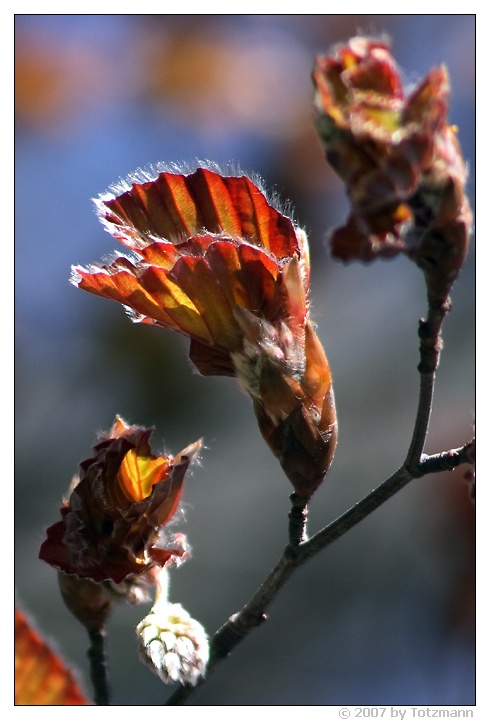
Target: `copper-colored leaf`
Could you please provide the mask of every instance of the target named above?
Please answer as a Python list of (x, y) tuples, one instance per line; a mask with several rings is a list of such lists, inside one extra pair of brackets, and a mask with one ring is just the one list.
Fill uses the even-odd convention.
[(39, 634), (32, 626), (22, 611), (16, 608), (15, 613), (15, 705), (85, 705), (89, 704), (72, 673), (59, 656)]
[(247, 176), (223, 176), (209, 169), (201, 167), (188, 175), (164, 171), (151, 181), (143, 182), (136, 180), (129, 188), (117, 195), (102, 195), (96, 202), (100, 217), (114, 235), (131, 249), (138, 250), (149, 243), (149, 237), (170, 240), (177, 243), (204, 231), (217, 234), (224, 233), (233, 238), (240, 237), (263, 247), (280, 259), (288, 257), (299, 250), (294, 226), (291, 219), (271, 205), (262, 191)]
[[(309, 254), (306, 234), (266, 196), (260, 185), (243, 175), (224, 176), (204, 166), (186, 175), (165, 170), (152, 179), (137, 177), (96, 200), (100, 219), (112, 235), (133, 251), (133, 258), (118, 258), (106, 267), (73, 267), (73, 282), (82, 289), (121, 302), (134, 312), (132, 319), (173, 329), (190, 337), (189, 357), (201, 374), (235, 376), (243, 390), (252, 397), (262, 434), (280, 461), (299, 496), (308, 499), (322, 481), (332, 457), (336, 441), (336, 420), (330, 371), (325, 354), (317, 351), (309, 318)], [(287, 448), (296, 441), (298, 452), (295, 462)]]
[[(107, 580), (119, 583), (129, 577), (147, 572), (156, 563), (151, 551), (159, 542), (163, 528), (172, 518), (180, 502), (185, 474), (201, 446), (200, 440), (187, 447), (175, 457), (152, 453), (149, 442), (153, 429), (128, 425), (118, 416), (112, 428), (94, 448), (94, 455), (80, 464), (79, 480), (61, 509), (61, 519), (47, 530), (47, 537), (40, 548), (40, 558), (64, 573), (95, 582)], [(166, 558), (182, 558), (185, 554), (181, 546), (165, 546)]]
[(455, 128), (447, 121), (450, 87), (447, 69), (443, 66), (431, 70), (409, 95), (404, 90), (400, 72), (386, 42), (359, 36), (333, 48), (331, 55), (317, 55), (312, 73), (318, 127), (328, 162), (345, 183), (351, 209), (347, 222), (332, 233), (331, 242), (333, 256), (345, 261), (356, 259), (368, 262), (378, 257), (390, 257), (401, 252), (416, 262), (424, 272), (430, 296), (437, 302), (444, 302), (464, 262), (468, 248), (472, 215), (464, 189), (467, 171)]

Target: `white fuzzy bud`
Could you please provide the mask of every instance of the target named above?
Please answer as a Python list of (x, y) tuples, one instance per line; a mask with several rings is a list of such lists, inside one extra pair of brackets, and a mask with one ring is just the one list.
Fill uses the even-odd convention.
[(140, 643), (140, 654), (143, 661), (166, 683), (178, 682), (185, 684), (196, 685), (199, 679), (205, 675), (206, 668), (209, 657), (209, 642), (208, 637), (202, 625), (191, 617), (188, 612), (184, 610), (180, 604), (169, 604), (165, 602), (157, 602), (150, 613), (140, 622), (136, 628)]

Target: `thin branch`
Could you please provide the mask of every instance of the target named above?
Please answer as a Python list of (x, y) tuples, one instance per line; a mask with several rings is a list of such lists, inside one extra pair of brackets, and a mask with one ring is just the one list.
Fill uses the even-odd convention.
[(460, 465), (466, 463), (471, 463), (469, 452), (474, 443), (473, 439), (460, 448), (428, 456), (424, 454), (416, 467), (410, 470), (404, 465), (379, 486), (340, 517), (321, 530), (309, 540), (300, 546), (300, 563), (315, 555), (357, 524), (394, 495), (413, 479), (419, 478), (429, 474), (453, 470)]
[[(287, 546), (282, 557), (255, 594), (241, 611), (232, 616), (216, 633), (212, 639), (210, 659), (208, 666), (207, 677), (212, 673), (219, 661), (226, 657), (247, 634), (266, 619), (265, 611), (295, 570), (348, 531), (389, 499), (413, 479), (432, 473), (450, 470), (464, 463), (470, 462), (468, 452), (472, 445), (472, 441), (460, 448), (430, 456), (425, 456), (412, 472), (404, 465), (362, 500), (308, 540), (295, 547)], [(165, 705), (183, 705), (205, 681), (205, 677), (195, 686), (185, 685), (176, 690)]]
[(295, 493), (290, 496), (291, 506), (291, 510), (288, 516), (289, 520), (289, 542), (291, 546), (296, 546), (307, 539), (306, 529), (308, 509), (307, 508), (307, 503)]
[(109, 705), (109, 698), (110, 694), (109, 687), (108, 664), (107, 660), (105, 639), (106, 639), (105, 629), (101, 629), (89, 630), (90, 646), (87, 653), (90, 663), (90, 672), (91, 680), (94, 692), (94, 701), (96, 705)]
[(472, 464), (474, 461), (474, 455), (475, 439), (473, 439), (461, 447), (453, 450), (429, 456), (423, 455), (420, 462), (417, 477), (443, 471), (451, 471), (462, 464)]
[(435, 375), (437, 369), (442, 348), (442, 341), (441, 330), (443, 321), (451, 306), (449, 298), (444, 301), (436, 300), (428, 296), (428, 315), (426, 320), (420, 320), (418, 333), (420, 340), (420, 361), (418, 368), (420, 375), (420, 382), (418, 408), (412, 438), (405, 462), (405, 466), (413, 469), (418, 465), (424, 448), (428, 430), (433, 398)]
[(399, 491), (415, 477), (405, 467), (401, 468), (342, 515), (317, 533), (309, 540), (301, 546), (300, 551), (301, 562), (315, 555), (356, 525)]

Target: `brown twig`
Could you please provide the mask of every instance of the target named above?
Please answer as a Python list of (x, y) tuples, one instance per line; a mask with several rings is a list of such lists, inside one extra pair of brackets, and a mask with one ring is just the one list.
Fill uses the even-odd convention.
[[(311, 538), (295, 547), (287, 546), (282, 557), (261, 586), (242, 610), (234, 615), (217, 631), (212, 640), (207, 677), (212, 673), (219, 661), (226, 657), (247, 634), (266, 619), (265, 611), (295, 570), (344, 534), (383, 504), (413, 479), (433, 473), (451, 470), (463, 463), (469, 462), (468, 451), (473, 443), (467, 443), (463, 447), (423, 458), (412, 471), (403, 466), (362, 500)], [(183, 705), (205, 681), (205, 677), (195, 686), (183, 686), (176, 690), (166, 704), (171, 705)]]
[(94, 701), (96, 705), (109, 705), (109, 695), (110, 697), (109, 684), (108, 667), (105, 642), (106, 634), (104, 629), (89, 630), (90, 646), (87, 653), (90, 663), (90, 672), (91, 680), (94, 692)]
[(405, 462), (406, 467), (413, 469), (418, 465), (422, 455), (428, 431), (434, 388), (435, 376), (442, 348), (441, 330), (443, 321), (451, 306), (449, 297), (443, 302), (433, 299), (429, 294), (428, 301), (428, 315), (426, 320), (420, 320), (418, 333), (420, 340), (420, 361), (418, 368), (420, 375), (420, 384), (418, 408), (412, 438)]
[(290, 495), (291, 506), (291, 510), (288, 516), (289, 520), (289, 544), (294, 547), (307, 539), (306, 528), (308, 511), (306, 500), (302, 499), (295, 493)]

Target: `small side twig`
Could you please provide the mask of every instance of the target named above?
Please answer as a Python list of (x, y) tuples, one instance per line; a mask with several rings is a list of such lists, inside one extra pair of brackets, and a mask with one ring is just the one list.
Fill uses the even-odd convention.
[[(447, 471), (470, 461), (468, 451), (473, 443), (468, 443), (460, 448), (430, 456), (424, 456), (413, 472), (403, 466), (364, 498), (334, 521), (306, 541), (294, 548), (287, 546), (280, 560), (254, 595), (241, 611), (232, 616), (216, 633), (211, 642), (210, 659), (206, 678), (212, 673), (219, 661), (226, 657), (247, 634), (266, 619), (265, 611), (295, 570), (343, 535), (388, 500), (413, 479), (437, 472)], [(196, 686), (183, 685), (173, 693), (165, 705), (183, 705), (207, 679), (203, 677)]]
[(87, 653), (90, 664), (90, 675), (94, 693), (94, 701), (96, 705), (109, 705), (110, 694), (107, 656), (106, 651), (106, 634), (104, 628), (89, 630), (90, 646)]
[(461, 447), (453, 450), (431, 455), (432, 456), (423, 455), (419, 464), (418, 471), (418, 477), (443, 471), (451, 471), (462, 464), (472, 464), (474, 460), (475, 439), (473, 439)]

